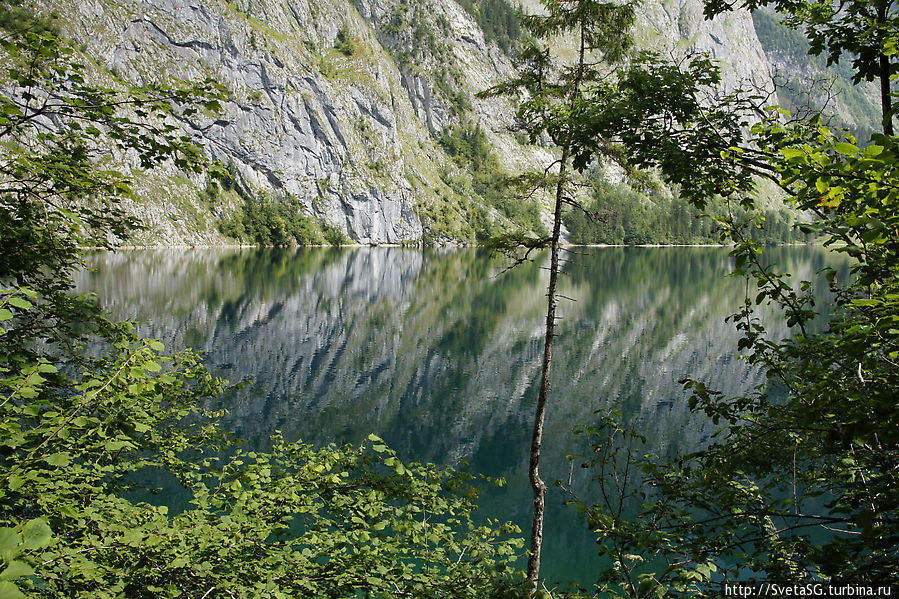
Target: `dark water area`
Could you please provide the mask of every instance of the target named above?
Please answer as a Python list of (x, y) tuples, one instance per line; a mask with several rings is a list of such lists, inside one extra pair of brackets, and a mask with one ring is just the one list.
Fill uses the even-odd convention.
[[(540, 260), (504, 272), (506, 260), (474, 249), (319, 248), (288, 250), (209, 249), (195, 250), (147, 250), (94, 254), (77, 280), (80, 291), (93, 291), (116, 317), (141, 321), (140, 333), (162, 340), (169, 349), (188, 347), (203, 351), (212, 371), (232, 381), (251, 379), (253, 383), (222, 398), (219, 407), (229, 410), (223, 424), (257, 448), (264, 448), (272, 431), (319, 445), (362, 442), (371, 432), (383, 437), (406, 460), (460, 466), (472, 472), (506, 479), (505, 487), (485, 490), (481, 504), (482, 516), (514, 521), (528, 532), (531, 504), (526, 468), (544, 333), (546, 264)], [(763, 380), (734, 355), (738, 334), (724, 319), (741, 305), (747, 291), (743, 279), (726, 277), (733, 265), (725, 248), (576, 248), (568, 252), (560, 306), (542, 472), (544, 480), (567, 480), (590, 501), (589, 472), (571, 466), (565, 456), (589, 451), (581, 437), (571, 434), (574, 425), (595, 423), (597, 411), (617, 409), (648, 437), (648, 453), (688, 452), (707, 443), (715, 428), (688, 410), (679, 379), (689, 376), (727, 393), (746, 391)], [(549, 491), (543, 574), (551, 581), (571, 579), (590, 586), (600, 566), (593, 537), (559, 489)], [(784, 270), (810, 281), (825, 265), (848, 267), (820, 248), (775, 248), (768, 255)], [(763, 317), (777, 336), (787, 331), (773, 313)]]

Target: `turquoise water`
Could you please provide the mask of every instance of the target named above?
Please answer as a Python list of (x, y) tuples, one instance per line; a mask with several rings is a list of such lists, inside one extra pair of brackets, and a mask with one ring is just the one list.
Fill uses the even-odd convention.
[[(531, 506), (526, 467), (543, 341), (546, 273), (543, 261), (522, 265), (506, 273), (504, 259), (473, 249), (346, 248), (281, 250), (150, 250), (92, 254), (92, 271), (79, 274), (79, 289), (95, 291), (114, 316), (142, 321), (141, 333), (162, 339), (169, 348), (191, 347), (204, 351), (212, 370), (230, 380), (252, 379), (252, 384), (223, 398), (227, 426), (254, 446), (264, 447), (273, 430), (317, 444), (357, 442), (376, 432), (409, 460), (455, 465), (508, 481), (503, 488), (484, 491), (483, 516), (514, 520), (527, 532)], [(678, 379), (690, 376), (728, 393), (744, 391), (763, 380), (733, 355), (738, 336), (724, 318), (737, 309), (747, 291), (742, 280), (726, 277), (732, 264), (724, 248), (578, 248), (567, 253), (542, 470), (544, 480), (570, 480), (577, 492), (590, 501), (589, 472), (571, 466), (565, 455), (588, 451), (571, 428), (595, 421), (597, 410), (617, 409), (649, 438), (648, 452), (686, 452), (707, 442), (714, 428), (689, 412)], [(549, 579), (591, 584), (600, 566), (591, 533), (572, 508), (561, 506), (568, 497), (559, 489), (550, 490), (543, 574)], [(809, 279), (832, 259), (820, 248), (782, 248), (769, 253), (785, 270)], [(775, 334), (785, 334), (773, 315), (768, 317)]]

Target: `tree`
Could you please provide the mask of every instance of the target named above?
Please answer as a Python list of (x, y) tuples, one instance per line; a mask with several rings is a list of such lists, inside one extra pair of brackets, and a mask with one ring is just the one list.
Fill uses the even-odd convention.
[[(598, 501), (577, 501), (616, 567), (604, 577), (629, 597), (718, 595), (727, 581), (769, 580), (895, 583), (899, 578), (899, 442), (895, 391), (899, 386), (899, 302), (899, 212), (895, 211), (899, 188), (899, 139), (878, 134), (863, 148), (851, 136), (825, 128), (817, 117), (797, 121), (774, 107), (744, 135), (751, 114), (758, 114), (757, 99), (741, 93), (717, 94), (717, 67), (701, 56), (676, 64), (648, 55), (631, 66), (592, 106), (593, 134), (618, 144), (632, 165), (656, 168), (700, 207), (711, 194), (720, 194), (748, 209), (756, 208), (755, 183), (761, 176), (778, 185), (797, 209), (814, 218), (799, 227), (818, 235), (823, 244), (856, 259), (849, 281), (839, 281), (833, 271), (820, 272), (821, 280), (796, 282), (767, 263), (746, 227), (764, 225), (757, 221), (741, 222), (726, 216), (718, 219), (725, 241), (732, 243), (736, 274), (755, 282), (755, 290), (731, 320), (744, 335), (738, 346), (750, 364), (762, 368), (769, 380), (746, 396), (727, 397), (700, 381), (684, 380), (691, 407), (724, 426), (710, 447), (673, 459), (643, 455), (639, 436), (613, 416), (601, 418), (599, 426), (585, 429), (596, 438), (584, 465), (595, 470), (602, 491)], [(792, 335), (783, 341), (770, 338), (753, 309), (763, 303), (779, 309)], [(834, 295), (832, 312), (821, 314), (812, 294), (814, 283), (828, 283)]]
[[(144, 170), (168, 162), (187, 171), (197, 171), (206, 165), (198, 149), (172, 120), (175, 116), (187, 116), (201, 107), (217, 111), (222, 89), (210, 81), (170, 89), (157, 86), (131, 87), (101, 87), (87, 84), (85, 70), (73, 49), (62, 43), (53, 22), (42, 19), (10, 2), (0, 4), (0, 21), (7, 29), (0, 42), (6, 68), (5, 82), (12, 91), (0, 97), (0, 138), (4, 142), (0, 160), (0, 285), (32, 289), (38, 293), (41, 309), (23, 312), (16, 320), (16, 326), (7, 330), (1, 354), (5, 361), (26, 354), (34, 356), (35, 341), (71, 346), (82, 336), (73, 325), (80, 320), (88, 323), (97, 312), (92, 299), (72, 297), (69, 275), (80, 266), (80, 246), (108, 247), (139, 224), (117, 205), (121, 198), (133, 198), (130, 179), (118, 171), (97, 167), (97, 160), (115, 148), (133, 152)], [(69, 351), (66, 359), (77, 359), (79, 351)]]
[(548, 237), (536, 239), (516, 234), (497, 241), (497, 247), (526, 247), (525, 259), (534, 249), (549, 247), (550, 259), (544, 346), (540, 380), (529, 459), (529, 478), (534, 497), (530, 547), (528, 557), (527, 573), (531, 597), (537, 592), (543, 535), (546, 485), (540, 476), (539, 465), (549, 392), (557, 301), (557, 285), (560, 268), (560, 248), (563, 205), (576, 203), (570, 196), (572, 183), (571, 170), (583, 171), (600, 147), (583, 130), (583, 112), (596, 88), (601, 86), (607, 75), (607, 65), (623, 59), (631, 43), (629, 32), (635, 18), (633, 5), (591, 0), (543, 0), (544, 14), (523, 16), (523, 27), (537, 39), (549, 43), (555, 37), (573, 33), (576, 46), (576, 59), (572, 64), (557, 63), (548, 47), (531, 44), (521, 52), (518, 75), (486, 92), (492, 95), (508, 95), (519, 99), (516, 128), (527, 132), (532, 143), (547, 137), (558, 150), (558, 159), (543, 171), (523, 176), (522, 184), (550, 191), (554, 197), (552, 231)]
[(891, 0), (829, 2), (824, 0), (749, 0), (737, 2), (726, 0), (708, 0), (705, 4), (706, 17), (711, 18), (737, 6), (752, 10), (771, 5), (777, 13), (785, 16), (785, 24), (803, 32), (809, 40), (811, 54), (816, 55), (826, 52), (828, 65), (844, 60), (851, 60), (854, 73), (853, 81), (879, 81), (883, 133), (891, 136), (894, 132), (891, 81), (899, 66), (895, 61), (896, 49), (896, 32), (899, 25), (899, 12), (895, 3)]
[[(476, 523), (471, 516), (476, 495), (469, 477), (430, 465), (405, 464), (375, 436), (362, 447), (315, 448), (274, 435), (269, 452), (245, 452), (218, 427), (217, 414), (201, 408), (223, 391), (226, 383), (210, 375), (196, 354), (188, 351), (166, 355), (160, 342), (137, 337), (131, 324), (108, 321), (92, 297), (70, 297), (73, 271), (81, 265), (84, 245), (111, 247), (136, 225), (119, 209), (118, 200), (134, 194), (128, 177), (102, 167), (97, 156), (128, 151), (147, 169), (167, 161), (185, 169), (212, 168), (172, 121), (202, 106), (215, 110), (222, 89), (207, 83), (176, 88), (91, 85), (74, 52), (50, 24), (10, 4), (1, 4), (0, 21), (9, 32), (1, 42), (10, 83), (0, 97), (0, 369), (0, 597), (128, 597), (342, 597), (361, 592), (374, 597), (488, 597), (512, 594), (520, 581), (513, 564), (519, 541), (507, 538), (515, 527), (497, 522)], [(159, 485), (183, 498), (183, 509), (171, 511), (153, 495)]]
[[(828, 581), (895, 584), (899, 577), (899, 500), (899, 446), (896, 405), (899, 351), (896, 254), (899, 230), (895, 208), (898, 149), (894, 138), (883, 138), (863, 150), (819, 130), (814, 145), (781, 147), (780, 171), (795, 191), (798, 205), (829, 212), (814, 227), (827, 243), (858, 258), (850, 281), (836, 281), (833, 271), (821, 274), (833, 286), (835, 306), (826, 326), (813, 324), (817, 313), (807, 280), (796, 286), (760, 260), (761, 249), (734, 228), (736, 270), (756, 280), (757, 292), (734, 317), (748, 361), (764, 369), (769, 381), (747, 396), (727, 398), (700, 381), (685, 380), (692, 408), (725, 425), (719, 440), (704, 450), (672, 460), (644, 457), (637, 438), (613, 419), (590, 431), (597, 436), (589, 464), (612, 499), (580, 504), (619, 569), (609, 579), (623, 584), (627, 596), (716, 594), (727, 581), (788, 580), (798, 583)], [(771, 340), (753, 313), (754, 304), (770, 303), (779, 308), (794, 335), (783, 341)], [(633, 515), (616, 508), (624, 496), (644, 506)], [(609, 480), (625, 480), (625, 471), (639, 483), (622, 489), (609, 488)]]

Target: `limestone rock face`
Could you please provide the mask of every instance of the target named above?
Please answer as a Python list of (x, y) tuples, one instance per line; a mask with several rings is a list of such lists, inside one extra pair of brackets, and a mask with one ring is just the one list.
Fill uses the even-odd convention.
[[(521, 147), (506, 130), (514, 111), (502, 100), (476, 98), (475, 94), (504, 79), (512, 70), (511, 62), (455, 0), (111, 0), (82, 1), (36, 0), (39, 10), (58, 12), (63, 29), (104, 72), (134, 84), (158, 83), (211, 77), (226, 87), (228, 99), (220, 114), (196, 114), (179, 124), (207, 149), (209, 156), (229, 166), (246, 188), (270, 197), (296, 197), (308, 215), (325, 221), (356, 242), (376, 244), (420, 241), (439, 220), (460, 222), (446, 230), (466, 231), (466, 214), (456, 207), (460, 196), (443, 181), (449, 159), (435, 140), (448, 125), (475, 121), (486, 130), (504, 166), (514, 170), (548, 154), (543, 149)], [(641, 27), (648, 41), (661, 47), (695, 47), (733, 65), (732, 79), (764, 80), (767, 66), (748, 15), (733, 14), (720, 23), (703, 21), (700, 0), (651, 0), (641, 8)], [(216, 219), (234, 210), (235, 204), (216, 206), (199, 216), (195, 201), (203, 182), (165, 171), (159, 180), (153, 173), (136, 177), (144, 202), (133, 208), (150, 222), (149, 243), (224, 243), (215, 226)]]
[(651, 0), (643, 5), (638, 21), (643, 43), (660, 51), (664, 54), (683, 54), (689, 52), (706, 53), (721, 64), (723, 85), (730, 90), (739, 87), (773, 91), (771, 67), (756, 34), (751, 16), (748, 12), (738, 11), (727, 13), (710, 20), (704, 18), (702, 0)]

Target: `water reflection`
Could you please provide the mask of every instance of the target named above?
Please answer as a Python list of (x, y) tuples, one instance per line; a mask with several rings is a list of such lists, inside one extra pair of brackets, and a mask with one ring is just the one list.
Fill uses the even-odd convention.
[[(526, 264), (500, 275), (507, 263), (478, 250), (418, 250), (395, 248), (352, 249), (139, 251), (92, 255), (93, 270), (78, 277), (80, 289), (96, 291), (115, 316), (143, 321), (141, 333), (162, 339), (170, 348), (190, 346), (204, 351), (212, 369), (233, 381), (251, 377), (253, 384), (224, 398), (228, 426), (257, 446), (263, 446), (272, 430), (319, 444), (362, 441), (372, 431), (382, 436), (407, 459), (451, 464), (466, 459), (477, 472), (507, 478), (508, 485), (485, 498), (485, 511), (526, 524), (531, 516), (526, 464), (543, 338), (545, 271), (541, 263)], [(726, 392), (746, 390), (761, 379), (731, 355), (738, 336), (724, 320), (744, 299), (743, 281), (724, 277), (731, 270), (727, 250), (716, 248), (607, 248), (570, 251), (562, 284), (559, 329), (546, 434), (544, 479), (568, 479), (567, 454), (579, 451), (571, 426), (592, 421), (596, 410), (615, 408), (640, 425), (657, 452), (688, 450), (706, 441), (712, 431), (709, 424), (689, 414), (678, 379), (687, 376), (704, 380)], [(547, 575), (589, 583), (594, 563), (592, 541), (573, 513), (558, 508), (563, 496), (552, 495), (545, 563)], [(771, 254), (787, 271), (813, 274), (828, 260), (823, 250), (804, 248), (779, 250)], [(573, 472), (573, 483), (583, 485), (585, 473)]]

